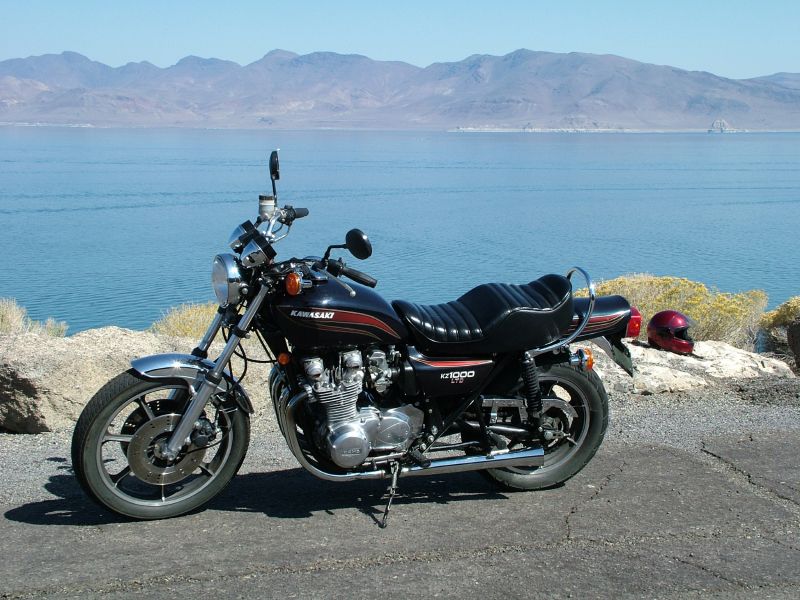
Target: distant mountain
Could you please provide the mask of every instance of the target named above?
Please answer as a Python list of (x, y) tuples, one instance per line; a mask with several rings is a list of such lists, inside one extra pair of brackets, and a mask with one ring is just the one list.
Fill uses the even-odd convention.
[(792, 89), (800, 89), (800, 73), (792, 73), (780, 72), (772, 75), (756, 78), (752, 81), (762, 81), (775, 84)]
[(717, 119), (724, 119), (732, 128), (758, 130), (800, 130), (800, 74), (783, 73), (747, 80), (733, 80), (706, 73), (642, 63), (617, 56), (576, 53), (563, 54), (520, 50), (504, 56), (474, 55), (456, 63), (435, 63), (423, 69), (403, 62), (376, 61), (363, 56), (318, 52), (304, 56), (277, 49), (246, 66), (215, 58), (185, 57), (171, 67), (160, 68), (144, 61), (113, 68), (73, 52), (0, 61), (0, 122), (149, 127), (158, 126), (267, 128), (516, 129), (624, 129), (647, 130), (706, 129)]

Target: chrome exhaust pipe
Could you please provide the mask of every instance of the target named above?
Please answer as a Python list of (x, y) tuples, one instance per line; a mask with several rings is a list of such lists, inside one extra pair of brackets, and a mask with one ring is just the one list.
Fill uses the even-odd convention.
[[(517, 451), (499, 450), (486, 455), (467, 456), (432, 460), (430, 466), (424, 467), (416, 465), (402, 468), (399, 473), (400, 476), (420, 476), (516, 466), (538, 467), (544, 465), (544, 450), (540, 447)], [(272, 398), (275, 402), (280, 426), (291, 451), (302, 467), (318, 478), (330, 481), (346, 481), (370, 479), (381, 479), (390, 477), (390, 471), (380, 469), (354, 473), (330, 473), (320, 469), (309, 462), (299, 445), (295, 413), (299, 405), (307, 399), (307, 392), (303, 391), (289, 399), (287, 394), (278, 399)]]

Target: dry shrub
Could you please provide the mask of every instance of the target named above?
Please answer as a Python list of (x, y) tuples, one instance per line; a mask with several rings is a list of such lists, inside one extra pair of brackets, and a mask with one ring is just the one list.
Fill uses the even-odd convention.
[(26, 309), (18, 304), (14, 299), (8, 298), (0, 298), (0, 333), (35, 333), (47, 335), (53, 337), (64, 337), (68, 328), (67, 323), (48, 318), (45, 322), (34, 321), (28, 317)]
[(768, 331), (779, 327), (786, 327), (796, 319), (800, 318), (800, 296), (795, 296), (780, 305), (774, 310), (765, 313), (761, 320), (761, 326)]
[(193, 304), (183, 304), (170, 308), (162, 317), (151, 326), (151, 330), (156, 334), (175, 337), (186, 337), (200, 339), (206, 331), (217, 310), (218, 305), (213, 303), (201, 304)]
[[(653, 315), (663, 310), (673, 309), (686, 314), (697, 323), (689, 332), (695, 339), (723, 341), (740, 348), (753, 349), (760, 319), (767, 304), (767, 294), (759, 289), (736, 294), (720, 292), (701, 283), (678, 277), (661, 277), (648, 274), (631, 274), (595, 284), (599, 295), (620, 294), (641, 311), (643, 318), (642, 339), (646, 339), (646, 324)], [(587, 295), (587, 290), (579, 290), (578, 295)]]

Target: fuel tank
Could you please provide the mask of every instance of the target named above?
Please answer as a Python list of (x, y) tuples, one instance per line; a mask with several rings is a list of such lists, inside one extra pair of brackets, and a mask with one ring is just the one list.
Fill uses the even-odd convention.
[(334, 348), (368, 344), (396, 344), (407, 340), (409, 336), (407, 328), (390, 304), (381, 296), (370, 288), (348, 281), (347, 285), (355, 291), (355, 297), (335, 280), (329, 281), (304, 290), (297, 296), (285, 295), (272, 305), (274, 321), (280, 328), (291, 345), (305, 349), (322, 348)]

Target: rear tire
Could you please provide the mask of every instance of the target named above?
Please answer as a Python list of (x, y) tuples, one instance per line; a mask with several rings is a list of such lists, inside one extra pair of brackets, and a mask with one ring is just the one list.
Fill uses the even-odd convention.
[(602, 382), (596, 373), (564, 365), (554, 365), (539, 368), (540, 384), (544, 397), (553, 394), (569, 402), (580, 416), (573, 421), (570, 433), (577, 444), (573, 446), (568, 440), (561, 440), (555, 446), (545, 449), (545, 462), (543, 467), (513, 467), (480, 471), (484, 476), (503, 489), (511, 491), (521, 491), (545, 489), (560, 485), (578, 473), (592, 458), (603, 441), (608, 422), (608, 399)]
[(249, 444), (249, 416), (241, 409), (219, 410), (210, 402), (205, 408), (208, 419), (216, 424), (220, 432), (212, 442), (199, 448), (188, 446), (174, 464), (164, 463), (153, 455), (154, 442), (168, 436), (183, 412), (190, 391), (184, 381), (145, 380), (129, 370), (109, 381), (89, 402), (79, 418), (72, 438), (72, 463), (79, 483), (86, 493), (99, 504), (121, 515), (144, 520), (174, 517), (199, 508), (221, 492), (240, 468)]

